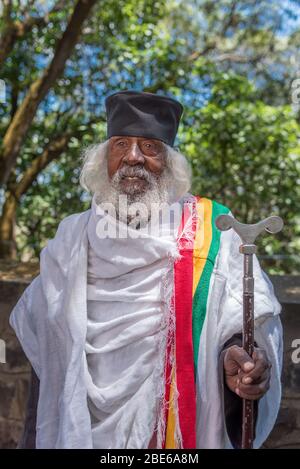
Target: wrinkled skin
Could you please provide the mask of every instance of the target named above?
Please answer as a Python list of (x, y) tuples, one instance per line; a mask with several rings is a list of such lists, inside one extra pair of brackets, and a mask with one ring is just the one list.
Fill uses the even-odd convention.
[(228, 388), (242, 398), (253, 400), (258, 400), (267, 392), (270, 386), (271, 365), (264, 350), (259, 348), (255, 348), (252, 359), (241, 347), (235, 345), (228, 348), (224, 357), (224, 362), (225, 380)]
[(114, 136), (109, 139), (108, 146), (108, 156), (107, 163), (108, 175), (110, 179), (114, 176), (117, 171), (123, 167), (132, 167), (128, 171), (128, 176), (122, 177), (121, 184), (121, 188), (124, 193), (130, 192), (130, 188), (133, 184), (137, 192), (142, 192), (146, 190), (148, 186), (148, 182), (145, 178), (135, 175), (135, 168), (141, 168), (157, 176), (161, 175), (165, 167), (166, 157), (166, 150), (164, 144), (160, 140), (141, 137), (121, 136)]

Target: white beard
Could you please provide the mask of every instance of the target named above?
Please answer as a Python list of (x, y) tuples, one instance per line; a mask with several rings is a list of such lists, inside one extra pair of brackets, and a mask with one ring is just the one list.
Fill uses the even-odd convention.
[(138, 229), (145, 227), (150, 220), (154, 211), (159, 211), (162, 205), (170, 203), (170, 187), (172, 183), (171, 175), (167, 167), (160, 176), (156, 176), (143, 169), (143, 173), (149, 184), (148, 188), (142, 192), (138, 192), (138, 186), (133, 182), (126, 194), (120, 187), (121, 176), (118, 170), (110, 182), (106, 174), (100, 189), (96, 194), (96, 203), (101, 206), (105, 204), (105, 208), (110, 204), (114, 207), (117, 219), (122, 222), (128, 224), (131, 228)]

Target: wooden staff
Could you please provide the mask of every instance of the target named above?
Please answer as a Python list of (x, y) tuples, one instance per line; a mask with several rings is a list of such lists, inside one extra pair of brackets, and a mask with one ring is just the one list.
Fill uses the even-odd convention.
[[(271, 233), (278, 233), (283, 227), (283, 222), (281, 218), (277, 216), (271, 216), (255, 224), (243, 224), (239, 222), (233, 217), (229, 215), (219, 215), (216, 219), (215, 223), (218, 229), (222, 231), (232, 229), (238, 234), (242, 241), (242, 243), (239, 248), (240, 253), (244, 254), (243, 298), (243, 348), (251, 358), (254, 350), (254, 288), (253, 265), (253, 255), (258, 250), (254, 243), (258, 235), (264, 231)], [(242, 443), (242, 449), (252, 449), (254, 437), (253, 418), (253, 400), (243, 399)]]

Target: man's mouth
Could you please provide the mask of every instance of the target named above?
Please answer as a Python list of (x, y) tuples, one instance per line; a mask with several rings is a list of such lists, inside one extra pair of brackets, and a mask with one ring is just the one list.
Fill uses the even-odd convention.
[(140, 181), (145, 179), (143, 177), (135, 176), (123, 176), (122, 180), (123, 179), (135, 181), (138, 180)]

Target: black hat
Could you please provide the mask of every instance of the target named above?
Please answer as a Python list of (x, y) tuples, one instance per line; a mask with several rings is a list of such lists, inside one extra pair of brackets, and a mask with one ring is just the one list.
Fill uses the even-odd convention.
[(173, 146), (183, 108), (179, 102), (171, 98), (146, 92), (128, 91), (122, 91), (113, 94), (106, 98), (105, 103), (107, 115), (107, 137), (118, 136), (131, 136), (151, 138), (160, 140), (171, 146)]

